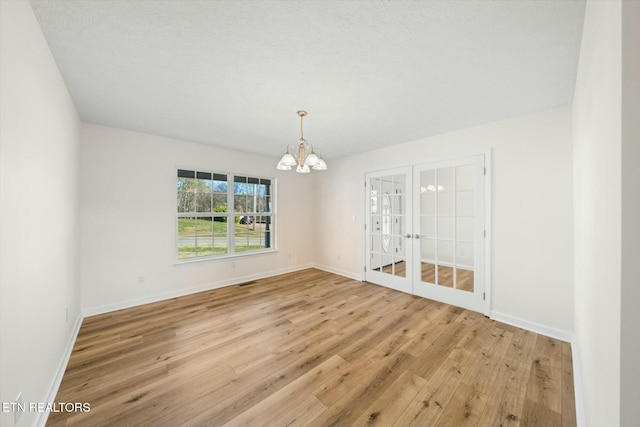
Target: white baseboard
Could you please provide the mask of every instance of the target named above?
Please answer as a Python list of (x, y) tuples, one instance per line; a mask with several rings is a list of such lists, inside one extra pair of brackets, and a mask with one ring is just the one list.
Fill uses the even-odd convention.
[(244, 276), (226, 280), (188, 288), (180, 289), (134, 299), (108, 304), (83, 309), (82, 314), (86, 317), (97, 315), (165, 300), (188, 295), (200, 292), (211, 290), (246, 282), (275, 276), (314, 267), (311, 263), (297, 266), (274, 270), (257, 274)]
[[(84, 317), (80, 314), (76, 320), (74, 327), (70, 335), (66, 346), (57, 368), (51, 380), (43, 402), (50, 403), (54, 403), (55, 399), (63, 377), (81, 326)], [(44, 427), (48, 419), (49, 411), (39, 411), (37, 414), (33, 425), (37, 427)]]
[(363, 281), (364, 277), (362, 275), (354, 274), (350, 272), (323, 265), (317, 264), (313, 264), (313, 268), (314, 268), (335, 274), (353, 279), (359, 281)]
[(577, 335), (574, 335), (574, 341), (571, 343), (574, 387), (574, 394), (576, 415), (577, 427), (587, 427), (584, 402), (583, 385), (582, 377), (581, 360), (579, 355), (577, 339)]
[(524, 329), (549, 337), (572, 343), (573, 339), (573, 334), (568, 331), (551, 327), (530, 321), (514, 316), (494, 311), (491, 311), (490, 316), (491, 319), (497, 321)]

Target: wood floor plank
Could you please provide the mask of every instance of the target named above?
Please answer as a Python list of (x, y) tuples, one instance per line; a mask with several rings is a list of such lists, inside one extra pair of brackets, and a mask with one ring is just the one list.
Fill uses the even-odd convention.
[(520, 425), (532, 427), (538, 427), (561, 426), (561, 415), (558, 413), (550, 409), (546, 406), (528, 399), (526, 399), (524, 406)]
[(303, 401), (290, 410), (285, 412), (271, 420), (269, 423), (265, 424), (266, 427), (284, 427), (304, 425), (307, 425), (316, 417), (326, 410), (326, 408), (315, 396), (310, 395)]
[(522, 409), (525, 402), (526, 388), (521, 385), (527, 383), (531, 369), (531, 361), (536, 340), (536, 334), (522, 330), (515, 330), (509, 348), (505, 354), (504, 361), (500, 367), (493, 387), (478, 425), (497, 425), (507, 427), (516, 427), (520, 425)]
[[(441, 416), (442, 412), (455, 392), (462, 379), (465, 368), (460, 362), (452, 358), (446, 358), (438, 368), (434, 374), (402, 413), (393, 425), (396, 426), (429, 426), (434, 425), (437, 419)], [(465, 362), (469, 364), (471, 360)]]
[(328, 381), (319, 386), (319, 387), (311, 393), (328, 408), (347, 395), (355, 388), (362, 383), (367, 376), (371, 374), (374, 364), (374, 360), (370, 358), (365, 358), (360, 360), (356, 365), (352, 364), (340, 375), (334, 376)]
[(487, 396), (473, 387), (461, 382), (453, 395), (451, 399), (442, 412), (435, 425), (447, 427), (450, 426), (473, 426), (478, 425), (479, 420), (484, 408), (487, 398)]
[(335, 425), (344, 426), (353, 424), (356, 420), (369, 406), (373, 397), (378, 395), (388, 388), (416, 359), (412, 356), (404, 352), (400, 352), (389, 360), (383, 365), (377, 365), (375, 370), (365, 377), (363, 381), (350, 392), (337, 401), (322, 414), (312, 421), (311, 425)]
[(527, 399), (542, 405), (559, 414), (562, 412), (562, 352), (561, 347), (556, 340), (546, 337), (538, 336), (536, 342), (533, 361), (526, 396)]
[(482, 349), (476, 357), (462, 381), (464, 383), (483, 393), (489, 393), (494, 384), (498, 370), (503, 361), (504, 356), (511, 342), (513, 333), (506, 332), (499, 328), (494, 328), (491, 334), (483, 345)]
[(356, 420), (352, 425), (355, 426), (391, 426), (414, 398), (421, 388), (426, 384), (426, 380), (413, 374), (408, 370), (402, 374), (385, 390), (378, 396), (375, 400)]
[(286, 416), (289, 410), (302, 403), (308, 397), (313, 395), (309, 393), (330, 378), (341, 373), (349, 364), (339, 356), (335, 355), (306, 373), (241, 414), (227, 422), (225, 426), (229, 427), (236, 426), (244, 426), (263, 425), (267, 424), (274, 418), (281, 416)]
[(91, 317), (84, 319), (55, 401), (90, 403), (91, 412), (50, 414), (48, 426), (135, 426), (268, 425), (276, 426), (381, 425), (502, 425), (506, 426), (551, 425), (575, 426), (571, 345), (488, 319), (477, 313), (318, 270), (309, 269)]

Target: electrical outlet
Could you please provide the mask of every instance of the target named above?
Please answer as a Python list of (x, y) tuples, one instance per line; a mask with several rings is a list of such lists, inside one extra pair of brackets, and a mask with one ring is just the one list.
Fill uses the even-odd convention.
[(14, 403), (13, 411), (14, 415), (14, 425), (17, 424), (21, 416), (25, 409), (24, 403), (22, 397), (22, 393), (20, 392), (17, 397), (15, 402)]
[(145, 282), (145, 277), (143, 275), (139, 275), (138, 278), (138, 284), (144, 284)]

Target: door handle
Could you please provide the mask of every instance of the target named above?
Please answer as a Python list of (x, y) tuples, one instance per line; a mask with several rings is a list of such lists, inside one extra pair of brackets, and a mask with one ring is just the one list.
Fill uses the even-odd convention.
[(405, 237), (409, 239), (411, 238), (411, 234), (406, 234)]
[(420, 235), (419, 234), (415, 234), (414, 237), (415, 239), (419, 239), (420, 237)]

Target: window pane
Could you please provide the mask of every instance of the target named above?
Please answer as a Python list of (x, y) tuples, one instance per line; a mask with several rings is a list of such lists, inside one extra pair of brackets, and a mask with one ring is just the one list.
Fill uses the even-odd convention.
[(405, 185), (406, 187), (405, 180), (405, 175), (403, 174), (401, 175), (395, 175), (394, 178), (394, 194), (404, 194), (405, 192)]
[(395, 215), (393, 218), (393, 234), (397, 236), (404, 236), (406, 232), (406, 224), (407, 220), (405, 216), (403, 215)]
[(228, 253), (228, 240), (227, 221), (227, 217), (214, 217), (213, 226), (213, 243), (214, 247), (213, 250), (214, 254), (224, 254)]
[[(226, 176), (224, 176), (224, 179), (216, 179), (212, 181), (212, 188), (213, 192), (226, 194), (227, 192), (228, 185), (226, 180)], [(219, 176), (217, 175), (213, 175), (217, 177)]]
[(436, 249), (435, 240), (431, 239), (420, 239), (420, 245), (421, 247), (420, 251), (421, 261), (428, 261), (433, 262), (437, 258), (435, 253)]
[(474, 216), (474, 191), (467, 191), (465, 192), (458, 192), (456, 195), (456, 201), (457, 215), (462, 216)]
[(247, 196), (243, 195), (234, 195), (234, 211), (237, 212), (248, 212), (247, 207), (248, 207), (247, 202)]
[(195, 193), (187, 191), (180, 191), (180, 189), (177, 193), (177, 212), (181, 213), (195, 212)]
[(198, 218), (196, 222), (196, 256), (209, 256), (213, 255), (213, 217), (207, 217), (205, 218)]
[(264, 219), (265, 234), (264, 235), (264, 244), (265, 248), (269, 248), (273, 246), (272, 244), (273, 228), (272, 217), (270, 216), (265, 216)]
[(422, 215), (420, 218), (421, 223), (420, 224), (420, 233), (423, 237), (432, 238), (436, 238), (435, 229), (435, 216)]
[(421, 205), (421, 213), (425, 214), (434, 215), (435, 213), (435, 192), (430, 192), (426, 191), (428, 192), (421, 193), (420, 201)]
[(453, 247), (453, 242), (446, 240), (437, 240), (437, 259), (438, 263), (453, 264), (454, 260)]
[(474, 265), (474, 244), (465, 242), (457, 242), (456, 247), (456, 265), (459, 266), (471, 269), (473, 269)]
[(438, 238), (445, 239), (453, 239), (454, 235), (454, 217), (442, 217), (438, 219), (437, 224), (437, 228)]
[(371, 213), (374, 214), (380, 213), (378, 209), (380, 194), (381, 196), (380, 179), (378, 178), (372, 178), (370, 181), (370, 193)]
[(256, 209), (256, 196), (254, 195), (248, 195), (247, 197), (246, 195), (245, 206), (245, 212), (251, 212), (249, 213), (257, 212)]
[(453, 287), (454, 280), (453, 275), (455, 270), (451, 267), (446, 266), (438, 265), (438, 279), (437, 277), (438, 284), (442, 286)]
[(225, 194), (214, 193), (212, 194), (213, 200), (213, 212), (227, 212), (227, 195)]
[[(198, 194), (205, 193), (210, 193), (212, 190), (212, 179), (211, 181), (212, 174), (205, 172), (197, 172), (196, 176), (197, 176), (197, 184), (196, 190)], [(210, 210), (204, 211), (209, 212)]]
[(242, 252), (262, 249), (265, 247), (264, 242), (264, 232), (265, 224), (257, 224), (254, 216), (236, 216), (234, 226), (235, 248), (235, 252)]
[(454, 193), (439, 192), (437, 195), (437, 211), (438, 215), (445, 216), (452, 216), (454, 213)]
[(456, 167), (456, 190), (471, 190), (475, 189), (474, 175), (475, 171), (475, 165), (465, 165)]
[(393, 274), (393, 256), (388, 254), (382, 254), (382, 272), (385, 273), (389, 274)]
[(437, 191), (454, 191), (454, 185), (453, 187), (454, 179), (454, 168), (451, 167), (447, 168), (437, 169)]
[(474, 271), (465, 269), (461, 269), (457, 268), (456, 271), (456, 288), (463, 291), (474, 292)]
[(195, 188), (195, 180), (191, 178), (182, 177), (178, 177), (177, 180), (177, 190), (185, 191), (189, 191)]
[(196, 240), (196, 227), (195, 218), (191, 217), (185, 218), (178, 218), (178, 258), (181, 259), (195, 257), (196, 255), (196, 248), (195, 244)]
[(435, 284), (435, 264), (425, 262), (421, 262), (421, 281), (429, 283)]
[(394, 274), (397, 276), (401, 277), (406, 278), (406, 262), (404, 258), (395, 258), (395, 263)]
[(474, 242), (474, 218), (470, 217), (458, 217), (456, 220), (457, 225), (456, 232), (456, 236), (459, 241)]
[(379, 271), (381, 264), (381, 256), (379, 253), (375, 252), (370, 252), (370, 264), (372, 269), (378, 271)]
[(196, 194), (197, 207), (196, 205), (197, 212), (211, 212), (212, 198), (212, 193), (200, 193), (200, 192)]
[(435, 171), (433, 170), (425, 170), (420, 172), (420, 193), (432, 192), (436, 192)]
[(268, 199), (264, 196), (256, 196), (255, 201), (255, 207), (256, 211), (254, 212), (265, 212), (266, 206), (266, 199)]

